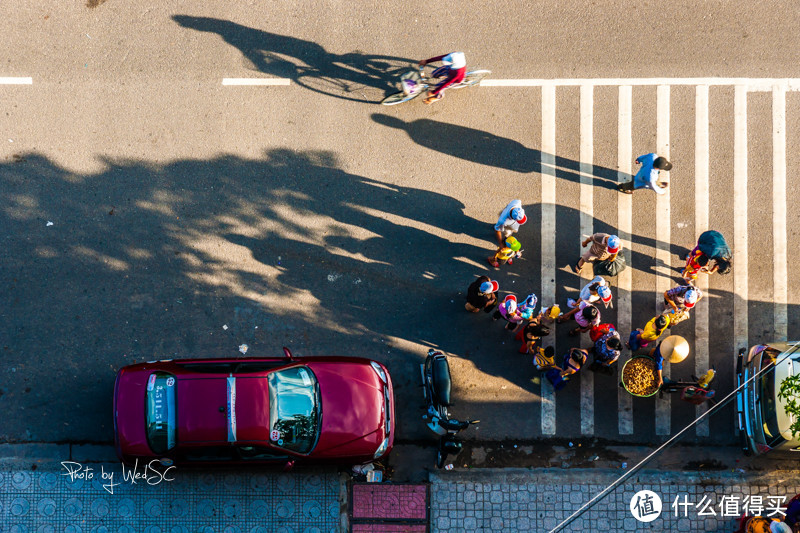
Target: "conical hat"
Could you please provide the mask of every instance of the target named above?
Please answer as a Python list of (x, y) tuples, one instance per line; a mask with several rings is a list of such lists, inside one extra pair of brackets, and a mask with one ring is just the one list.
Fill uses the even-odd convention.
[(670, 335), (662, 341), (660, 350), (662, 357), (663, 357), (673, 364), (682, 362), (688, 355), (690, 350), (688, 342), (683, 337), (676, 335)]

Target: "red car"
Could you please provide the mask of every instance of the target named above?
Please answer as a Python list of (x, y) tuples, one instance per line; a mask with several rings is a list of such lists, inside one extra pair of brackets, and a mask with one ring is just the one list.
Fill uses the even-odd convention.
[(260, 463), (281, 463), (288, 469), (296, 462), (343, 462), (351, 464), (367, 463), (387, 456), (393, 444), (395, 414), (392, 382), (387, 369), (375, 361), (352, 357), (295, 357), (284, 347), (284, 358), (197, 359), (156, 361), (123, 367), (117, 374), (114, 395), (114, 423), (117, 454), (123, 462), (160, 460), (164, 464), (255, 462)]

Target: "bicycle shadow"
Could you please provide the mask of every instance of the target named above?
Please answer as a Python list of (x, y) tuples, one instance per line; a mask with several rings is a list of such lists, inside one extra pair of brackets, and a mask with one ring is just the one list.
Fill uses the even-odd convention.
[[(429, 119), (419, 119), (407, 122), (385, 114), (373, 113), (370, 118), (376, 123), (405, 131), (414, 142), (424, 147), (471, 162), (521, 173), (541, 173), (543, 166), (543, 153), (539, 150), (529, 148), (517, 141), (480, 130)], [(555, 175), (559, 178), (580, 183), (580, 162), (555, 155)], [(616, 189), (618, 172), (614, 169), (598, 166), (592, 166), (595, 185), (611, 190)]]
[(394, 80), (400, 71), (405, 71), (413, 60), (394, 56), (378, 55), (367, 55), (357, 51), (341, 54), (330, 53), (318, 43), (248, 27), (226, 20), (208, 17), (197, 17), (185, 15), (173, 15), (172, 19), (182, 27), (203, 32), (218, 34), (225, 42), (238, 49), (249, 63), (251, 69), (275, 76), (288, 78), (299, 85), (315, 92), (351, 101), (377, 103), (380, 97), (371, 98), (361, 92), (362, 97), (355, 96), (356, 92), (365, 89), (388, 91), (395, 88)]

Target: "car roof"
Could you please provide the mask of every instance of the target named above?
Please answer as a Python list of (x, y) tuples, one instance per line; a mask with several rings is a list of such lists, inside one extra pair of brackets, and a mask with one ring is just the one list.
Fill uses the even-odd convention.
[(269, 442), (269, 401), (268, 380), (266, 375), (245, 374), (232, 376), (212, 375), (205, 377), (178, 376), (178, 434), (177, 439), (179, 446), (186, 445), (215, 443), (222, 444), (237, 442)]

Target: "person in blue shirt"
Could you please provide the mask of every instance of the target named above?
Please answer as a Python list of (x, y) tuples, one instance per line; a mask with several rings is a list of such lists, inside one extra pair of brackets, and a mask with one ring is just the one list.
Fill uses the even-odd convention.
[(658, 156), (654, 153), (650, 153), (638, 157), (635, 163), (643, 165), (631, 181), (618, 186), (618, 191), (628, 194), (632, 194), (633, 190), (649, 188), (653, 190), (658, 194), (664, 194), (668, 184), (667, 182), (659, 182), (658, 179), (660, 170), (668, 171), (672, 169), (672, 165), (666, 158)]

